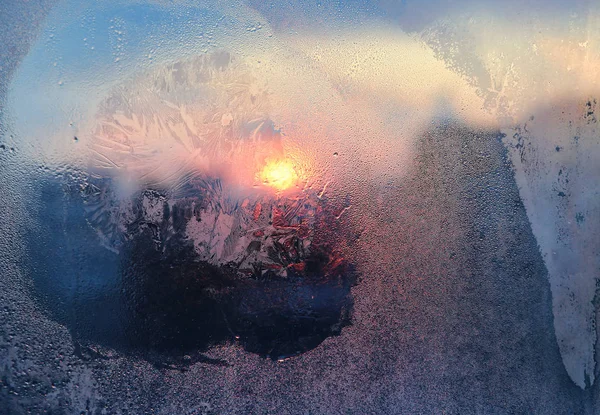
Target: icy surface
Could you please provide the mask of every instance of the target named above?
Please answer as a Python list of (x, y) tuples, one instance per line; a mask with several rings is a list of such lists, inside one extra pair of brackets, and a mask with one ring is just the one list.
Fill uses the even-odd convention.
[[(45, 3), (0, 6), (6, 44), (1, 46), (0, 197), (0, 412), (140, 413), (595, 413), (599, 394), (596, 331), (599, 231), (597, 98), (598, 94), (598, 10), (580, 2), (484, 3), (341, 2), (335, 4), (295, 2), (116, 2), (109, 4), (65, 2), (45, 11)], [(34, 39), (27, 19), (39, 21), (49, 12)]]

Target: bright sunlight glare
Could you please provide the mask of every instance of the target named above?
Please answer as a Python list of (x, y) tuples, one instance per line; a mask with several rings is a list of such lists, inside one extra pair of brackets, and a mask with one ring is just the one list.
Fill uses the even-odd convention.
[(275, 189), (281, 191), (288, 189), (297, 181), (298, 177), (293, 164), (286, 160), (272, 160), (267, 162), (260, 175), (262, 183)]

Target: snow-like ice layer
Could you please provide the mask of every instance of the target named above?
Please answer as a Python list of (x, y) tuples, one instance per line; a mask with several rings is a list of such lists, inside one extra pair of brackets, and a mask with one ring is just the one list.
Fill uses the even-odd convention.
[(596, 219), (600, 214), (600, 185), (596, 179), (600, 176), (600, 138), (595, 112), (595, 100), (569, 102), (537, 112), (535, 117), (516, 129), (505, 130), (505, 142), (509, 148), (515, 169), (515, 176), (535, 234), (546, 264), (553, 295), (553, 307), (556, 335), (565, 366), (572, 379), (582, 388), (593, 383), (595, 378), (594, 347), (596, 343), (595, 299), (596, 293), (596, 283), (600, 267), (600, 225)]

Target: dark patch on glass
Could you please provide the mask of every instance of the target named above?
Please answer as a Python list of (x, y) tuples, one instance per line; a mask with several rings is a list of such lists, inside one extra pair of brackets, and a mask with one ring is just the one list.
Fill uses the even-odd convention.
[[(211, 346), (236, 341), (248, 351), (272, 359), (280, 359), (300, 354), (316, 347), (328, 337), (339, 334), (342, 328), (350, 324), (353, 302), (350, 290), (357, 280), (353, 265), (343, 258), (336, 246), (345, 238), (343, 229), (333, 219), (337, 210), (324, 198), (309, 197), (305, 200), (261, 199), (262, 213), (274, 226), (276, 233), (255, 232), (243, 250), (244, 256), (253, 255), (260, 259), (251, 263), (231, 262), (217, 263), (199, 255), (186, 231), (188, 224), (199, 222), (207, 206), (220, 206), (219, 195), (191, 184), (174, 199), (158, 191), (146, 190), (134, 196), (127, 221), (119, 224), (127, 229), (123, 232), (114, 229), (115, 204), (121, 203), (112, 198), (110, 179), (98, 179), (83, 186), (62, 186), (54, 181), (47, 182), (41, 189), (46, 208), (35, 213), (39, 218), (39, 226), (46, 228), (42, 235), (52, 235), (52, 242), (38, 238), (29, 248), (33, 252), (31, 266), (38, 296), (54, 317), (69, 328), (75, 341), (74, 354), (85, 360), (108, 359), (114, 352), (138, 355), (163, 368), (182, 369), (194, 363), (227, 364), (203, 355)], [(309, 234), (298, 222), (304, 208), (310, 208), (314, 217)], [(104, 243), (119, 248), (116, 254), (98, 245), (97, 232), (104, 237)], [(147, 209), (147, 205), (162, 206), (162, 211), (152, 216)], [(276, 240), (286, 229), (293, 229), (284, 239)], [(212, 182), (214, 190), (221, 186)]]

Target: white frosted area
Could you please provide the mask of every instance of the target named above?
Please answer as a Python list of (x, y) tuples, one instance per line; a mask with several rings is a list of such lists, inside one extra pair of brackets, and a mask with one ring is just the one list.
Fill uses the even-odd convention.
[(600, 231), (597, 219), (600, 212), (600, 187), (596, 178), (600, 177), (600, 139), (595, 118), (587, 116), (588, 106), (578, 101), (571, 105), (558, 106), (538, 115), (518, 129), (505, 129), (505, 141), (509, 148), (516, 171), (515, 176), (533, 228), (545, 260), (553, 294), (553, 306), (556, 334), (567, 371), (579, 386), (594, 382), (594, 346), (596, 342), (596, 329), (594, 300), (596, 293), (596, 282), (600, 265)]
[(598, 23), (600, 14), (596, 8), (589, 7), (567, 16), (545, 11), (537, 15), (510, 15), (503, 18), (493, 10), (464, 14), (460, 13), (439, 21), (425, 31), (425, 36), (441, 58), (476, 86), (486, 108), (495, 114), (505, 136), (504, 140), (515, 169), (515, 177), (547, 269), (553, 296), (554, 326), (564, 364), (573, 381), (582, 388), (594, 382), (595, 363), (594, 352), (597, 338), (594, 301), (600, 263), (600, 230), (597, 222), (600, 206), (598, 178), (600, 174), (600, 137), (596, 118), (600, 81), (600, 36)]

